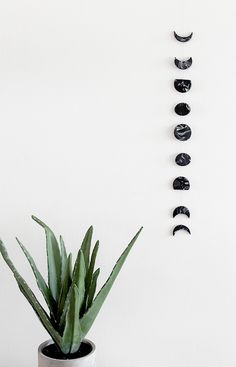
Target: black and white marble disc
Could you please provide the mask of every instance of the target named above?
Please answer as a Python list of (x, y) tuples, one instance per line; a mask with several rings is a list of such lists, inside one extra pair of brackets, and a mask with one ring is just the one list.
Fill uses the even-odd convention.
[(189, 190), (190, 188), (190, 184), (187, 178), (182, 176), (180, 176), (176, 178), (173, 183), (173, 189), (176, 190)]
[(177, 139), (181, 141), (185, 141), (189, 139), (191, 136), (192, 132), (190, 127), (186, 124), (180, 124), (176, 126), (174, 131), (174, 135), (176, 138)]
[(181, 116), (185, 116), (189, 114), (191, 110), (190, 106), (186, 103), (180, 103), (175, 106), (175, 110), (176, 114), (177, 114)]
[(176, 164), (180, 166), (187, 166), (189, 163), (190, 165), (191, 159), (190, 155), (186, 154), (188, 153), (181, 153), (177, 155), (175, 159)]
[(191, 80), (185, 79), (175, 79), (174, 84), (175, 89), (179, 92), (181, 93), (185, 93), (188, 92), (191, 88), (191, 84), (192, 86)]
[(174, 62), (176, 66), (176, 67), (182, 70), (185, 70), (189, 68), (190, 66), (191, 68), (192, 62), (192, 58), (190, 57), (189, 59), (185, 60), (180, 60), (176, 58), (175, 57)]

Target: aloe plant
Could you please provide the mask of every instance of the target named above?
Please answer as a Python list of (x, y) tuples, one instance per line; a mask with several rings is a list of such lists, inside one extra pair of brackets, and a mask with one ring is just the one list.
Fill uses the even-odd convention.
[(39, 289), (44, 297), (48, 309), (48, 313), (40, 303), (33, 292), (19, 273), (9, 257), (6, 248), (0, 239), (0, 251), (5, 261), (13, 273), (20, 290), (29, 302), (41, 322), (61, 352), (66, 355), (77, 352), (83, 339), (90, 329), (105, 300), (129, 253), (140, 233), (142, 228), (137, 233), (126, 248), (116, 263), (110, 275), (100, 291), (96, 294), (97, 280), (100, 272), (99, 268), (95, 270), (95, 264), (99, 246), (99, 241), (96, 242), (93, 249), (91, 249), (92, 241), (93, 227), (91, 226), (86, 233), (72, 268), (72, 255), (67, 253), (62, 237), (60, 237), (58, 242), (52, 230), (44, 223), (33, 215), (32, 219), (45, 229), (46, 241), (48, 276), (48, 282), (45, 281), (32, 257), (23, 244), (16, 238), (19, 245), (27, 259), (31, 267)]

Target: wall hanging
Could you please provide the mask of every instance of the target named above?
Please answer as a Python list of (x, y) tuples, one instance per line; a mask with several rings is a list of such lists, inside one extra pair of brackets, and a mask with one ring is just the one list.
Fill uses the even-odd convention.
[(175, 160), (176, 164), (180, 166), (186, 166), (191, 163), (191, 158), (189, 154), (185, 153), (180, 153), (176, 156)]
[(193, 35), (193, 31), (190, 35), (186, 36), (182, 36), (178, 35), (174, 30), (174, 35), (176, 39), (180, 42), (185, 42), (189, 41), (192, 37)]
[(180, 176), (176, 178), (173, 182), (173, 186), (174, 190), (188, 190), (190, 189), (190, 185), (189, 181), (186, 177), (182, 176)]
[(183, 103), (178, 103), (175, 107), (175, 112), (180, 116), (185, 116), (189, 114), (191, 110), (190, 106), (186, 103), (181, 102)]
[(183, 225), (179, 225), (175, 226), (175, 227), (173, 231), (173, 237), (177, 231), (183, 230), (189, 233), (190, 234), (191, 234), (190, 230), (187, 226)]
[(190, 212), (188, 208), (184, 206), (179, 206), (175, 208), (173, 212), (173, 218), (180, 214), (184, 214), (185, 215), (189, 218), (190, 218)]
[(192, 64), (192, 58), (190, 57), (189, 59), (185, 60), (180, 60), (176, 58), (175, 57), (174, 62), (177, 67), (178, 68), (182, 70), (185, 70), (189, 68)]
[(190, 138), (192, 134), (191, 128), (186, 124), (180, 124), (176, 126), (174, 130), (174, 135), (176, 138), (177, 139), (181, 141), (185, 141), (189, 139), (191, 139)]

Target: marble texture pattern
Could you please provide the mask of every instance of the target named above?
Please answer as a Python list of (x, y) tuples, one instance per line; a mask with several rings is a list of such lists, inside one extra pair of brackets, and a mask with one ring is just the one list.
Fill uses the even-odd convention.
[(185, 141), (189, 139), (191, 139), (190, 138), (192, 134), (191, 128), (186, 124), (180, 124), (176, 126), (174, 130), (174, 135), (176, 139), (181, 141)]
[(188, 190), (190, 189), (190, 185), (189, 181), (186, 177), (182, 176), (180, 176), (176, 178), (173, 182), (173, 189), (176, 190)]
[(183, 230), (189, 233), (190, 235), (191, 233), (191, 232), (189, 228), (187, 226), (183, 225), (178, 225), (174, 227), (173, 231), (173, 235), (174, 237), (175, 233), (181, 230)]
[(175, 111), (177, 115), (181, 116), (185, 116), (189, 114), (191, 110), (190, 106), (186, 103), (180, 102), (182, 103), (178, 103), (175, 107)]
[(187, 36), (182, 36), (178, 35), (174, 30), (174, 37), (180, 42), (187, 42), (192, 38), (193, 34), (193, 32), (192, 32)]
[(180, 214), (186, 215), (189, 219), (190, 217), (190, 213), (189, 209), (185, 206), (179, 206), (175, 208), (173, 212), (173, 218)]
[(190, 66), (191, 68), (192, 62), (192, 58), (190, 57), (189, 59), (185, 60), (180, 60), (176, 58), (175, 57), (174, 62), (176, 66), (176, 67), (182, 70), (185, 70), (189, 68)]
[(191, 163), (191, 158), (189, 154), (185, 153), (180, 153), (176, 156), (175, 160), (176, 164), (180, 166), (186, 166)]
[(189, 91), (190, 90), (192, 85), (191, 80), (187, 79), (175, 79), (174, 84), (175, 89), (179, 92), (181, 93), (185, 93)]

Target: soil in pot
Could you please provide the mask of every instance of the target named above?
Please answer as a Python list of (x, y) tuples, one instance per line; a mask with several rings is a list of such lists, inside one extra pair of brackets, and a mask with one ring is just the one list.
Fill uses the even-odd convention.
[(64, 360), (82, 358), (80, 357), (84, 357), (87, 355), (92, 351), (92, 347), (90, 344), (83, 342), (82, 342), (78, 351), (75, 353), (70, 354), (66, 355), (61, 352), (55, 344), (50, 344), (45, 347), (42, 349), (42, 353), (46, 356), (50, 358)]

